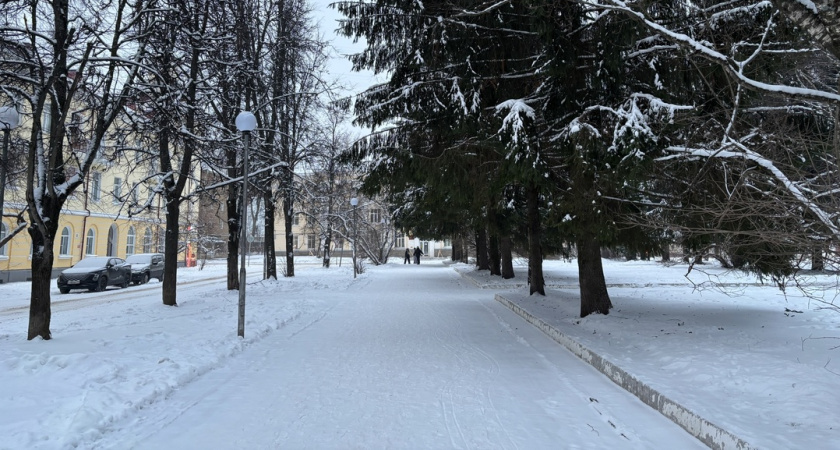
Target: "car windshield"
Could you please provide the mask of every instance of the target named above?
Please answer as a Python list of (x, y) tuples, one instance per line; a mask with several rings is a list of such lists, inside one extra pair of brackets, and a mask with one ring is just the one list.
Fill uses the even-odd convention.
[(127, 263), (145, 264), (149, 264), (151, 260), (151, 256), (145, 255), (133, 255), (126, 258)]
[(100, 258), (87, 258), (83, 259), (77, 263), (74, 267), (88, 268), (101, 267), (106, 267), (109, 258), (105, 257)]

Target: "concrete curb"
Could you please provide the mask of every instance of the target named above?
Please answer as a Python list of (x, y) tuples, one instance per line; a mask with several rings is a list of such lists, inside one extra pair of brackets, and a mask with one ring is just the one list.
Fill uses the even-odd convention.
[(615, 383), (661, 413), (712, 449), (717, 450), (751, 450), (755, 449), (746, 442), (729, 432), (703, 418), (681, 405), (668, 398), (606, 359), (592, 351), (500, 294), (496, 294), (495, 299), (519, 315), (577, 356), (598, 370), (609, 378)]

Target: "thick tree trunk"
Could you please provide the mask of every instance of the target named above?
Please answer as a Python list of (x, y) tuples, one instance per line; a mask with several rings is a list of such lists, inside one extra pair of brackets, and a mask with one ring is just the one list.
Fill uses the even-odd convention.
[(541, 224), (539, 206), (539, 187), (532, 185), (527, 188), (527, 211), (529, 239), (529, 277), (530, 295), (537, 293), (545, 296), (545, 285), (542, 267), (543, 257), (541, 247)]
[(512, 247), (512, 241), (510, 237), (506, 236), (500, 238), (501, 264), (501, 275), (503, 279), (511, 279), (515, 277), (513, 266)]
[(274, 218), (276, 213), (276, 207), (273, 201), (271, 193), (265, 193), (264, 198), (265, 211), (264, 218), (264, 248), (265, 268), (264, 279), (277, 279), (276, 251), (274, 238), (275, 234)]
[(30, 235), (33, 241), (33, 248), (41, 247), (46, 250), (42, 252), (33, 251), (31, 265), (32, 275), (28, 335), (27, 339), (31, 340), (38, 336), (46, 340), (51, 339), (50, 323), (51, 319), (51, 298), (50, 293), (53, 262), (53, 240), (48, 237), (41, 236), (38, 230), (30, 229)]
[(490, 270), (487, 248), (487, 232), (485, 227), (479, 227), (475, 234), (476, 256), (476, 263), (478, 270)]
[(812, 260), (811, 269), (817, 271), (821, 271), (825, 269), (825, 261), (823, 253), (823, 247), (818, 245), (814, 247), (812, 255)]
[(288, 184), (286, 188), (283, 189), (283, 210), (285, 229), (286, 253), (286, 277), (294, 277), (294, 254), (293, 217), (294, 213), (293, 206), (293, 200), (292, 185)]
[[(227, 290), (239, 290), (239, 269), (238, 265), (239, 259), (241, 212), (240, 202), (241, 192), (239, 185), (235, 183), (228, 184), (226, 205), (228, 232), (227, 249)], [(228, 177), (233, 178), (240, 176), (236, 161), (236, 152), (233, 150), (229, 150), (226, 155), (228, 170)]]
[(492, 275), (501, 276), (501, 253), (498, 236), (491, 231), (488, 241), (488, 248), (489, 266), (490, 274)]
[(604, 276), (600, 251), (600, 245), (596, 237), (586, 232), (577, 240), (577, 247), (581, 304), (581, 318), (593, 313), (608, 314), (612, 305), (608, 293)]
[(670, 261), (670, 243), (666, 243), (662, 245), (661, 249), (662, 261), (666, 262)]
[(460, 262), (462, 257), (462, 249), (460, 239), (458, 236), (454, 236), (452, 240), (452, 249), (451, 260), (454, 262)]
[(166, 199), (166, 215), (165, 248), (164, 275), (162, 291), (163, 304), (169, 306), (177, 306), (177, 283), (179, 224), (180, 216), (180, 205), (177, 199)]

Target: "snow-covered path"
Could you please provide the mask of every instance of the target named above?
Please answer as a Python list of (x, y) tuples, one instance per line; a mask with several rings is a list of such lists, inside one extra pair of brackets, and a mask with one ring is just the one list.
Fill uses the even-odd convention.
[(392, 268), (386, 278), (367, 273), (343, 292), (314, 291), (314, 295), (331, 297), (321, 307), (305, 311), (298, 318), (158, 402), (115, 424), (98, 440), (96, 448), (446, 448), (704, 448), (698, 441), (621, 389), (528, 324), (448, 268), (433, 264)]

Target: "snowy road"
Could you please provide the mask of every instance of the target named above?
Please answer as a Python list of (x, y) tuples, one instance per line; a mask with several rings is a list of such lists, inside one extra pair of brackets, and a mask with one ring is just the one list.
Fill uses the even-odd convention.
[(343, 292), (333, 292), (323, 307), (304, 312), (298, 318), (161, 400), (118, 422), (97, 441), (96, 448), (213, 448), (217, 449), (332, 448), (490, 448), (519, 449), (550, 448), (706, 448), (681, 429), (616, 386), (494, 300), (490, 292), (479, 290), (444, 265), (404, 266), (381, 278), (373, 269)]

